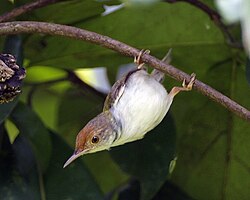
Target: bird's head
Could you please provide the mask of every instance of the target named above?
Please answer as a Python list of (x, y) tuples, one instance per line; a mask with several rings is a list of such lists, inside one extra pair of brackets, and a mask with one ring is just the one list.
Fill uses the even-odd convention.
[(73, 154), (66, 162), (63, 167), (64, 168), (74, 161), (76, 159), (81, 156), (85, 154), (92, 153), (104, 150), (110, 148), (116, 136), (114, 124), (113, 122), (114, 120), (110, 113), (105, 113), (105, 112), (100, 114), (89, 122), (87, 124), (78, 134), (76, 139), (75, 150)]

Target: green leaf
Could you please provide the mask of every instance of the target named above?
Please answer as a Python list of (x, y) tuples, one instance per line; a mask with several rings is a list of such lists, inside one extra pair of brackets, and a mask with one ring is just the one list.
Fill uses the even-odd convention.
[(5, 173), (0, 173), (0, 189), (1, 199), (5, 200), (14, 199), (26, 200), (27, 199), (73, 199), (82, 199), (97, 200), (102, 199), (102, 195), (97, 185), (85, 166), (78, 160), (66, 169), (62, 168), (63, 164), (72, 151), (59, 137), (54, 134), (51, 134), (53, 149), (49, 166), (44, 174), (41, 172), (36, 159), (29, 141), (21, 133), (16, 139), (12, 146), (8, 139), (7, 133), (1, 127), (0, 134), (0, 171)]
[[(106, 35), (119, 40), (133, 46), (150, 49), (153, 55), (158, 55), (154, 52), (159, 52), (163, 55), (171, 47), (185, 47), (189, 48), (198, 46), (201, 53), (205, 55), (207, 51), (205, 47), (218, 44), (223, 44), (224, 42), (222, 35), (220, 32), (206, 15), (199, 10), (187, 4), (169, 4), (163, 3), (157, 3), (152, 6), (132, 8), (127, 7), (104, 17), (99, 17), (92, 20), (78, 23), (77, 26), (89, 30)], [(89, 43), (76, 41), (65, 38), (47, 36), (42, 38), (39, 36), (33, 36), (28, 39), (26, 43), (28, 48), (27, 55), (31, 61), (31, 65), (45, 65), (68, 68), (70, 69), (86, 67), (105, 66), (112, 70), (118, 65), (130, 62), (133, 60), (118, 55), (110, 50)], [(187, 56), (180, 51), (182, 58)], [(192, 23), (192, 28), (189, 27)]]
[[(98, 17), (104, 10), (102, 7), (103, 3), (97, 1), (89, 0), (73, 0), (69, 1), (62, 1), (55, 4), (52, 4), (43, 8), (39, 9), (35, 11), (33, 16), (26, 16), (32, 18), (32, 20), (39, 20), (44, 19), (47, 21), (62, 24), (71, 24), (79, 22), (96, 17)], [(55, 13), (56, 11), (56, 15), (52, 15), (51, 13)]]
[(192, 198), (188, 196), (188, 195), (175, 185), (172, 183), (168, 181), (166, 181), (159, 191), (152, 200), (160, 200), (165, 199), (182, 200), (192, 200)]
[(154, 195), (158, 191), (169, 175), (168, 173), (170, 161), (174, 158), (175, 150), (175, 129), (174, 122), (170, 115), (168, 114), (161, 123), (158, 127), (146, 134), (144, 139), (120, 146), (113, 148), (110, 152), (113, 158), (125, 172), (136, 178), (140, 181), (141, 187), (141, 199), (151, 199)]
[(75, 143), (75, 138), (77, 134), (90, 119), (94, 117), (99, 113), (101, 112), (102, 108), (102, 103), (103, 99), (99, 98), (96, 96), (90, 93), (86, 93), (84, 89), (82, 90), (83, 89), (70, 88), (70, 89), (66, 91), (63, 97), (59, 103), (59, 107), (58, 114), (59, 116), (57, 125), (58, 127), (58, 131), (73, 147)]
[(34, 153), (38, 162), (41, 166), (42, 170), (45, 170), (48, 166), (50, 160), (51, 148), (51, 142), (50, 138), (49, 133), (46, 128), (35, 113), (28, 107), (25, 105), (21, 103), (19, 103), (15, 108), (12, 113), (10, 117), (11, 119), (15, 124), (19, 130), (20, 134), (24, 134), (28, 139), (31, 142)]
[(18, 65), (21, 66), (23, 65), (23, 44), (22, 37), (19, 35), (8, 35), (5, 40), (4, 49), (3, 53), (11, 54), (15, 57)]
[(15, 100), (9, 103), (4, 104), (0, 104), (0, 124), (8, 117), (16, 105), (17, 104), (17, 100)]
[[(179, 158), (172, 179), (175, 183), (195, 199), (248, 199), (250, 195), (249, 191), (250, 179), (249, 169), (250, 163), (249, 159), (250, 155), (248, 150), (250, 142), (250, 124), (229, 111), (206, 98), (194, 93), (191, 93), (176, 97), (174, 104), (172, 108), (177, 127), (178, 139)], [(216, 88), (247, 107), (250, 107), (250, 102), (249, 87), (245, 78), (244, 66), (237, 66), (235, 61), (231, 59), (226, 59), (208, 68), (204, 69), (204, 73), (199, 75), (199, 79), (209, 83), (212, 87)], [(220, 57), (221, 53), (216, 56)]]
[(250, 60), (248, 57), (246, 65), (246, 76), (249, 86), (250, 84)]
[(129, 182), (124, 186), (123, 186), (119, 192), (118, 200), (139, 200), (140, 198), (140, 185), (139, 181), (135, 180), (132, 180)]
[(72, 153), (72, 149), (67, 146), (64, 141), (55, 134), (52, 134), (51, 137), (52, 138), (53, 150), (51, 156), (51, 163), (45, 174), (45, 185), (46, 197), (49, 199), (80, 199), (97, 200), (102, 199), (102, 195), (98, 186), (86, 167), (81, 162), (80, 160), (77, 160), (68, 167), (64, 169), (62, 167), (64, 163)]
[(19, 135), (16, 139), (12, 146), (10, 143), (7, 134), (4, 130), (0, 130), (0, 138), (2, 138), (0, 152), (1, 150), (0, 159), (0, 189), (1, 199), (5, 200), (14, 199), (18, 199), (22, 200), (29, 199), (39, 199), (40, 195), (39, 194), (39, 189), (34, 156), (32, 152), (31, 148), (28, 142), (24, 137)]

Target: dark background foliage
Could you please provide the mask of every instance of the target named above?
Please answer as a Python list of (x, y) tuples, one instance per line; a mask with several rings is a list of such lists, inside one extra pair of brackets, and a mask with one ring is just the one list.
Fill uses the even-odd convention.
[[(99, 83), (95, 76), (82, 71), (78, 75), (78, 82), (69, 78), (65, 69), (74, 72), (78, 69), (100, 67), (106, 67), (109, 83), (114, 83), (118, 71), (121, 65), (132, 63), (131, 59), (99, 46), (70, 39), (39, 34), (0, 37), (0, 45), (2, 52), (15, 54), (19, 63), (27, 69), (27, 76), (23, 85), (23, 93), (11, 103), (0, 105), (0, 199), (107, 199), (131, 200), (198, 199), (250, 199), (250, 150), (250, 127), (248, 123), (195, 91), (178, 95), (174, 101), (169, 113), (158, 127), (146, 135), (145, 139), (105, 151), (81, 157), (64, 170), (63, 164), (73, 151), (76, 134), (92, 117), (101, 112), (105, 94), (93, 91), (82, 82)], [(122, 3), (118, 1), (68, 0), (39, 9), (18, 17), (18, 20), (31, 20), (52, 22), (75, 26), (103, 34), (141, 49), (150, 49), (152, 55), (162, 58), (169, 48), (173, 48), (172, 64), (188, 73), (195, 72), (198, 79), (210, 85), (246, 107), (250, 108), (249, 78), (249, 63), (243, 50), (235, 49), (226, 43), (222, 32), (206, 14), (197, 8), (186, 3), (171, 4), (160, 2), (146, 6), (126, 7), (107, 16), (100, 16), (104, 12), (103, 4), (112, 5)], [(20, 0), (13, 4), (5, 0), (0, 5), (0, 14), (30, 1)], [(172, 86), (181, 84), (167, 77), (164, 84), (169, 91)], [(240, 27), (236, 24), (232, 30), (234, 37), (240, 41)], [(214, 8), (213, 1), (205, 0), (203, 2)]]

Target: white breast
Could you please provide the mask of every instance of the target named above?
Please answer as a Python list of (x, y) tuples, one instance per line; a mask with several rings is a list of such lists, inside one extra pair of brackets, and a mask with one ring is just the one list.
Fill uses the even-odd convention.
[(119, 100), (114, 106), (111, 110), (115, 117), (116, 118), (120, 119), (122, 126), (122, 130), (121, 137), (111, 146), (117, 146), (129, 142), (143, 138), (144, 135), (158, 125), (162, 120), (168, 111), (173, 99), (171, 96), (169, 96), (165, 88), (145, 71), (144, 70), (140, 70), (131, 75), (128, 80), (122, 96)]

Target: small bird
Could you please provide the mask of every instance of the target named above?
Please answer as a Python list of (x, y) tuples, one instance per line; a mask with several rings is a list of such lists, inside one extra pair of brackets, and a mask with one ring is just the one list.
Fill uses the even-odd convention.
[[(169, 94), (162, 84), (165, 74), (156, 69), (150, 74), (145, 70), (144, 63), (141, 62), (141, 56), (145, 53), (149, 54), (149, 50), (142, 50), (137, 58), (135, 56), (135, 63), (137, 64), (137, 68), (129, 72), (113, 85), (110, 92), (107, 97), (104, 104), (103, 112), (98, 115), (86, 124), (86, 125), (78, 134), (76, 140), (75, 150), (73, 154), (66, 162), (63, 167), (64, 168), (82, 155), (110, 149), (112, 147), (137, 140), (142, 139), (146, 133), (153, 129), (161, 122), (168, 111), (175, 95), (182, 91), (187, 91), (191, 90), (195, 80), (195, 74), (192, 74), (191, 80), (187, 85), (185, 79), (183, 82), (182, 87), (173, 87)], [(167, 62), (169, 59), (169, 52), (163, 59), (162, 61)]]

